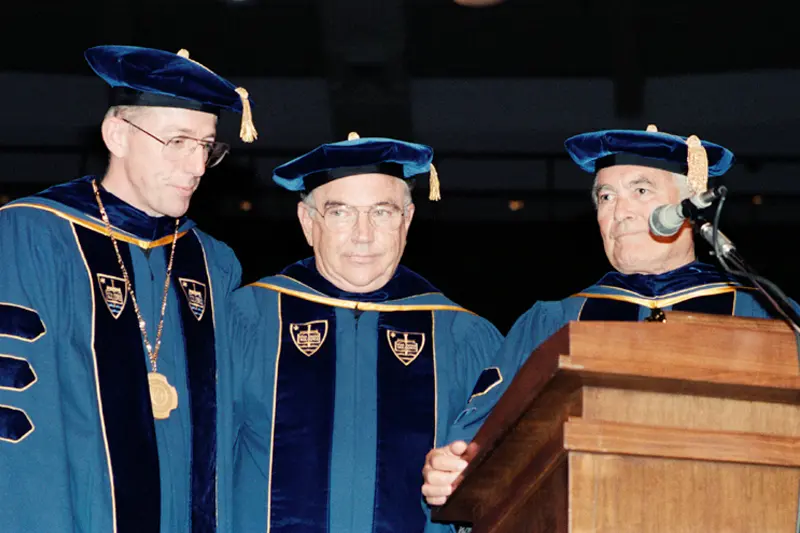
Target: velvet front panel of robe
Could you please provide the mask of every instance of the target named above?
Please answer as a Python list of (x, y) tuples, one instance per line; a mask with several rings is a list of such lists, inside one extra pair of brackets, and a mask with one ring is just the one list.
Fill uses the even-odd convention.
[[(116, 519), (118, 532), (160, 532), (160, 505), (161, 495), (158, 453), (148, 385), (146, 361), (136, 314), (124, 283), (111, 242), (106, 236), (85, 228), (75, 228), (86, 263), (97, 283), (95, 290), (95, 349), (104, 422), (113, 476)], [(176, 290), (187, 354), (187, 384), (192, 425), (191, 515), (192, 533), (208, 533), (216, 531), (216, 376), (213, 310), (208, 303), (209, 280), (202, 246), (194, 232), (179, 241), (173, 268), (173, 287), (181, 287)], [(120, 249), (130, 277), (134, 271), (128, 246), (123, 244)]]
[[(159, 466), (154, 423), (147, 380), (147, 371), (137, 316), (122, 278), (111, 274), (121, 274), (111, 241), (104, 235), (82, 228), (76, 228), (76, 234), (92, 278), (97, 280), (94, 289), (94, 346), (103, 419), (113, 478), (113, 488), (117, 529), (118, 533), (158, 533), (160, 529), (160, 501)], [(121, 246), (120, 253), (132, 278), (134, 272), (128, 247)], [(135, 278), (130, 283), (135, 286)]]
[(344, 531), (367, 531), (386, 533), (422, 531), (425, 520), (418, 497), (417, 483), (422, 459), (433, 444), (436, 421), (435, 344), (432, 312), (364, 313), (337, 308), (283, 295), (280, 312), (283, 329), (276, 382), (274, 432), (268, 512), (269, 531), (285, 533)]
[(217, 374), (215, 340), (215, 312), (211, 297), (212, 285), (209, 277), (206, 253), (197, 235), (193, 232), (179, 241), (174, 260), (172, 276), (172, 285), (177, 294), (185, 343), (187, 382), (190, 398), (192, 436), (191, 445), (191, 515), (192, 533), (214, 533), (217, 529)]

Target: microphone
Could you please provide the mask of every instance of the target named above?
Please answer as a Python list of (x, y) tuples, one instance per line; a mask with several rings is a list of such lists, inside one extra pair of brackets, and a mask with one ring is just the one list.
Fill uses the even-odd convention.
[(694, 220), (699, 210), (707, 208), (719, 197), (725, 194), (726, 190), (724, 186), (715, 187), (686, 199), (678, 204), (665, 204), (654, 209), (650, 216), (649, 227), (653, 234), (660, 237), (669, 237), (675, 235), (683, 225), (686, 219)]

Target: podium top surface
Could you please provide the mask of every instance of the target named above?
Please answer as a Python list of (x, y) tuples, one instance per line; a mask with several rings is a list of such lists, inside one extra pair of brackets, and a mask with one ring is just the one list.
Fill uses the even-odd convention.
[(667, 312), (665, 322), (619, 322), (601, 321), (571, 322), (555, 334), (532, 354), (529, 360), (545, 359), (562, 370), (586, 374), (593, 373), (636, 376), (662, 380), (675, 380), (745, 386), (752, 388), (800, 391), (800, 365), (796, 338), (789, 326), (777, 320), (708, 315), (680, 312)]

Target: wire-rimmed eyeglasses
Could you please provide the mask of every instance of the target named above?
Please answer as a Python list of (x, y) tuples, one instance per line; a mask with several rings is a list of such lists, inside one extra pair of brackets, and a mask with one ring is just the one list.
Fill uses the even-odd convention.
[(327, 228), (334, 231), (349, 231), (357, 224), (360, 213), (365, 213), (374, 228), (383, 231), (391, 231), (399, 228), (405, 216), (406, 210), (394, 204), (379, 204), (371, 206), (355, 206), (344, 204), (327, 205), (322, 211), (313, 206), (308, 206), (321, 215)]
[(167, 160), (176, 161), (192, 155), (199, 146), (203, 146), (206, 167), (211, 168), (220, 163), (230, 150), (230, 146), (222, 142), (201, 140), (187, 136), (178, 136), (163, 140), (142, 128), (136, 124), (124, 118), (120, 118), (126, 123), (155, 140), (163, 144), (162, 153)]

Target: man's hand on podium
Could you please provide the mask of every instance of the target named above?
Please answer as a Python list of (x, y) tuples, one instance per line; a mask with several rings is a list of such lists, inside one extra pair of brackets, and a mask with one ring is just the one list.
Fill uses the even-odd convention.
[(464, 470), (469, 463), (462, 458), (468, 447), (465, 441), (454, 441), (448, 445), (430, 450), (427, 455), (424, 467), (422, 471), (424, 482), (422, 489), (422, 493), (429, 505), (443, 505), (453, 490), (452, 484)]

